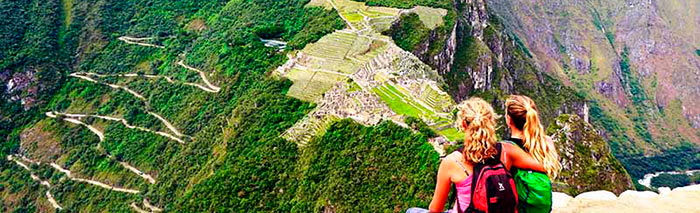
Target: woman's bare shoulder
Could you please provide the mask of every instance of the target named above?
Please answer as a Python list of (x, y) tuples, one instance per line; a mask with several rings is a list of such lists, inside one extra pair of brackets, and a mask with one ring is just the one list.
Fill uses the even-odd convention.
[(455, 163), (455, 161), (460, 161), (458, 160), (463, 158), (463, 157), (462, 153), (458, 152), (459, 151), (454, 151), (443, 158), (443, 162), (445, 163), (449, 163), (450, 164)]

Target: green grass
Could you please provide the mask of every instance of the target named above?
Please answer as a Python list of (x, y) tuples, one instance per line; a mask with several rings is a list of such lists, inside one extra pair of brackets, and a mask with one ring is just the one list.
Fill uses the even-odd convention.
[(64, 26), (67, 27), (69, 26), (72, 20), (72, 9), (73, 1), (71, 0), (62, 0), (64, 16)]
[(357, 83), (353, 82), (352, 82), (348, 84), (349, 86), (350, 87), (346, 90), (349, 92), (353, 92), (362, 90), (362, 89)]
[[(372, 89), (375, 94), (379, 95), (382, 100), (395, 112), (402, 115), (418, 117), (419, 118), (424, 118), (429, 116), (427, 109), (421, 107), (415, 102), (412, 104), (409, 98), (399, 92), (392, 85), (386, 84)], [(401, 99), (404, 98), (404, 100)]]
[(323, 93), (324, 93), (334, 86), (338, 82), (344, 80), (344, 76), (327, 73), (309, 71), (305, 70), (293, 69), (284, 76), (295, 82), (290, 88), (287, 95), (307, 101), (313, 102), (321, 98)]
[(360, 14), (356, 12), (352, 12), (350, 13), (343, 13), (342, 16), (346, 18), (349, 22), (353, 23), (360, 22), (363, 20), (363, 16)]
[(444, 136), (448, 138), (448, 140), (453, 141), (460, 141), (464, 139), (464, 133), (460, 131), (455, 128), (447, 128), (438, 132), (439, 134)]
[(447, 14), (447, 10), (443, 9), (430, 8), (430, 7), (417, 6), (414, 11), (417, 13), (423, 23), (428, 29), (432, 30), (440, 26), (444, 23), (443, 17)]

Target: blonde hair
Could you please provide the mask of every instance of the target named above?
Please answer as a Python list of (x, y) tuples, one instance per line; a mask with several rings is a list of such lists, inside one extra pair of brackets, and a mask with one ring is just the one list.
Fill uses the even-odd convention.
[(544, 129), (541, 124), (537, 108), (533, 100), (527, 96), (515, 95), (511, 95), (506, 101), (506, 113), (517, 129), (523, 131), (523, 146), (526, 152), (527, 152), (545, 168), (549, 177), (555, 179), (561, 169), (561, 165), (559, 161), (559, 157), (556, 149), (553, 144), (548, 141), (545, 134)]
[(480, 98), (471, 98), (457, 105), (458, 112), (455, 125), (461, 130), (465, 132), (465, 136), (463, 154), (465, 159), (473, 163), (478, 163), (482, 162), (488, 158), (492, 158), (497, 152), (495, 145), (497, 141), (495, 130), (497, 115), (491, 105), (482, 99)]

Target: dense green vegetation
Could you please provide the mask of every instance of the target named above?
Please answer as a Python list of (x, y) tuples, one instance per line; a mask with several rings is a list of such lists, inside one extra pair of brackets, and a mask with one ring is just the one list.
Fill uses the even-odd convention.
[[(30, 133), (50, 136), (57, 140), (46, 142), (60, 150), (57, 154), (44, 156), (41, 147), (27, 149), (25, 154), (32, 159), (40, 158), (55, 162), (80, 176), (143, 191), (136, 195), (125, 194), (70, 180), (46, 164), (32, 167), (33, 171), (52, 184), (51, 192), (65, 209), (88, 211), (131, 211), (129, 204), (145, 198), (169, 211), (310, 211), (328, 208), (352, 211), (371, 209), (379, 211), (401, 211), (410, 206), (426, 206), (432, 191), (438, 159), (424, 135), (433, 132), (416, 133), (388, 122), (375, 127), (365, 127), (347, 120), (335, 123), (326, 134), (315, 139), (305, 148), (278, 137), (281, 133), (308, 113), (315, 106), (284, 95), (292, 82), (268, 77), (267, 73), (284, 62), (285, 55), (263, 45), (258, 38), (275, 38), (289, 42), (288, 49), (298, 49), (345, 25), (336, 13), (313, 7), (304, 7), (308, 0), (268, 1), (203, 2), (177, 1), (130, 1), (108, 2), (98, 1), (33, 3), (27, 2), (1, 2), (3, 20), (36, 20), (37, 24), (3, 25), (2, 43), (16, 46), (3, 46), (2, 57), (2, 67), (20, 71), (43, 58), (46, 64), (60, 64), (62, 72), (57, 72), (46, 85), (55, 87), (42, 104), (24, 112), (20, 103), (2, 98), (2, 157), (18, 151), (21, 135)], [(8, 161), (2, 161), (0, 196), (7, 211), (50, 211), (42, 186), (28, 178), (28, 172)], [(128, 123), (156, 131), (169, 131), (160, 121), (147, 113), (157, 113), (173, 123), (182, 133), (192, 136), (180, 144), (168, 138), (143, 131), (126, 128), (122, 123), (92, 118), (82, 120), (104, 131), (106, 138), (102, 141), (86, 128), (58, 119), (43, 117), (45, 111), (53, 111), (105, 115), (125, 118)], [(176, 64), (178, 60), (212, 74), (209, 78), (223, 89), (218, 93), (207, 93), (193, 87), (157, 79), (111, 77), (98, 79), (99, 84), (69, 77), (68, 73), (81, 71), (106, 74), (131, 73), (171, 76), (175, 80), (186, 82), (202, 81), (196, 73), (187, 71)], [(117, 160), (124, 161), (157, 178), (156, 184), (150, 184), (119, 165)], [(153, 37), (148, 43), (160, 45), (163, 49), (134, 45), (117, 40), (120, 36)], [(143, 95), (143, 100), (121, 89), (110, 88), (102, 83), (123, 85)], [(65, 52), (46, 50), (58, 46)], [(30, 32), (27, 26), (36, 28), (36, 34)]]
[(421, 21), (416, 13), (409, 13), (400, 17), (400, 21), (388, 31), (383, 33), (391, 36), (392, 38), (398, 46), (405, 50), (409, 50), (410, 51), (415, 50), (420, 43), (424, 42), (431, 32)]
[(620, 66), (622, 75), (621, 82), (625, 87), (627, 91), (631, 94), (634, 107), (636, 111), (636, 115), (632, 119), (635, 124), (634, 131), (639, 135), (647, 142), (651, 144), (653, 140), (648, 130), (648, 126), (646, 117), (648, 116), (647, 110), (650, 108), (647, 103), (648, 99), (645, 91), (641, 85), (640, 80), (632, 75), (630, 63), (628, 56), (629, 52), (626, 46), (621, 56)]
[(665, 151), (664, 153), (650, 157), (642, 155), (616, 156), (626, 167), (631, 176), (635, 179), (641, 178), (644, 174), (659, 171), (681, 171), (691, 169), (700, 169), (700, 154), (694, 144), (688, 143), (684, 143), (676, 147)]
[(346, 119), (332, 125), (323, 136), (312, 141), (303, 150), (297, 169), (299, 187), (295, 198), (296, 206), (292, 210), (304, 212), (316, 212), (332, 209), (339, 212), (354, 212), (369, 210), (382, 212), (401, 211), (414, 206), (427, 207), (434, 189), (435, 176), (439, 162), (438, 155), (426, 141), (427, 137), (421, 133), (416, 134), (391, 122), (384, 122), (374, 127), (365, 127)]
[(597, 132), (592, 126), (576, 115), (561, 114), (551, 123), (547, 129), (547, 135), (552, 136), (562, 160), (564, 169), (561, 171), (560, 176), (554, 183), (553, 187), (555, 191), (565, 192), (573, 196), (587, 191), (602, 190), (607, 190), (616, 193), (620, 193), (633, 187), (630, 177), (621, 163), (613, 154), (608, 144)]
[(683, 174), (671, 174), (663, 173), (658, 176), (651, 179), (651, 185), (655, 187), (669, 187), (673, 189), (673, 188), (685, 186), (689, 185), (692, 183), (698, 183), (693, 181), (689, 175)]

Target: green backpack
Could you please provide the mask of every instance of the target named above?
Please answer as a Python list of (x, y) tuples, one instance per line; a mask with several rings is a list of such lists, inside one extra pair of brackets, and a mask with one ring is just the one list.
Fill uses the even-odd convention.
[[(518, 193), (518, 199), (519, 203), (518, 208), (518, 213), (530, 213), (551, 212), (552, 208), (552, 185), (548, 176), (544, 173), (518, 169), (512, 167), (511, 171), (514, 175), (514, 180), (516, 185), (516, 189)], [(520, 145), (512, 141), (505, 141), (513, 144)]]

